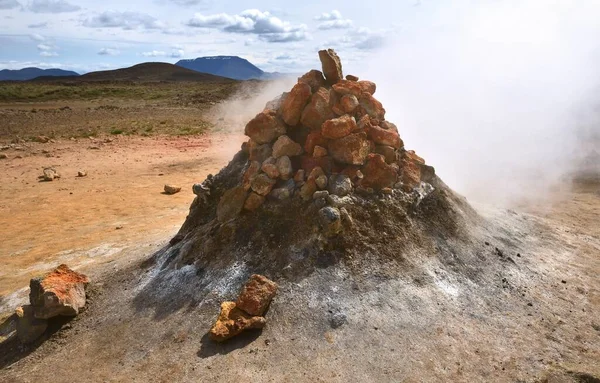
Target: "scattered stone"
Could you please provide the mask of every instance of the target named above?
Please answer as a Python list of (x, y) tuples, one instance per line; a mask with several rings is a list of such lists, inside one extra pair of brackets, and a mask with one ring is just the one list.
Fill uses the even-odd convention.
[(379, 145), (375, 147), (375, 153), (380, 154), (384, 157), (386, 163), (390, 164), (395, 163), (398, 161), (398, 157), (396, 149), (395, 149), (391, 146)]
[(25, 305), (16, 309), (17, 322), (16, 327), (18, 340), (25, 344), (32, 343), (44, 334), (48, 326), (46, 319), (39, 319), (34, 316), (34, 308), (29, 305)]
[(38, 178), (42, 179), (44, 181), (52, 181), (55, 179), (61, 178), (57, 171), (53, 168), (49, 167), (43, 169), (43, 175)]
[(363, 165), (370, 151), (371, 147), (367, 140), (365, 133), (355, 133), (339, 139), (331, 141), (328, 148), (330, 154), (336, 161), (347, 164), (354, 165)]
[(342, 225), (340, 211), (336, 208), (331, 207), (327, 206), (320, 209), (318, 213), (320, 226), (324, 235), (328, 237), (332, 237), (338, 234), (342, 231)]
[(327, 83), (332, 85), (338, 82), (343, 79), (343, 74), (341, 61), (336, 53), (333, 49), (328, 49), (319, 51), (319, 57), (322, 64), (322, 69)]
[(31, 306), (34, 308), (34, 317), (41, 319), (47, 319), (58, 316), (76, 316), (86, 303), (86, 299), (85, 288), (89, 282), (88, 277), (72, 270), (67, 266), (63, 264), (44, 276), (31, 279), (30, 284), (30, 292), (29, 297)]
[(273, 157), (278, 158), (284, 156), (293, 157), (291, 156), (296, 156), (301, 155), (303, 151), (301, 145), (297, 143), (287, 136), (282, 134), (273, 145)]
[(244, 209), (250, 211), (254, 211), (260, 207), (264, 202), (265, 201), (265, 197), (254, 192), (251, 192), (247, 198), (244, 204)]
[(314, 148), (313, 153), (313, 157), (323, 157), (328, 155), (328, 153), (327, 149), (321, 146), (317, 145)]
[(352, 183), (350, 179), (347, 175), (343, 174), (339, 174), (335, 175), (330, 175), (329, 180), (328, 190), (330, 194), (336, 195), (342, 197), (350, 194), (353, 188)]
[(34, 139), (35, 142), (42, 143), (48, 143), (50, 140), (50, 138), (46, 136), (36, 136)]
[(393, 194), (393, 189), (390, 187), (386, 187), (381, 189), (381, 193), (384, 194), (390, 195)]
[[(233, 219), (238, 216), (242, 209), (246, 200), (247, 192), (243, 187), (239, 186), (240, 187), (235, 187), (226, 191), (221, 198), (217, 207), (217, 219), (221, 222), (225, 222)], [(265, 175), (266, 179), (269, 177)]]
[(352, 132), (357, 129), (356, 121), (355, 118), (349, 115), (345, 115), (341, 117), (328, 120), (323, 124), (321, 134), (322, 132), (323, 137), (330, 139), (338, 139), (344, 137), (348, 135)]
[(368, 136), (375, 144), (385, 146), (389, 146), (395, 149), (399, 149), (404, 146), (403, 142), (396, 131), (392, 130), (386, 130), (378, 126), (370, 125), (367, 129)]
[(268, 110), (278, 112), (281, 107), (281, 105), (289, 93), (288, 92), (284, 92), (283, 94), (279, 96), (268, 102), (267, 103), (264, 109), (266, 111)]
[(91, 145), (93, 146), (89, 146), (88, 149), (93, 150), (100, 150), (100, 147), (95, 145)]
[(332, 86), (333, 90), (340, 95), (351, 95), (355, 96), (358, 100), (363, 94), (364, 90), (360, 83), (346, 80), (342, 80)]
[(286, 133), (286, 127), (276, 114), (276, 111), (271, 110), (267, 110), (260, 113), (247, 124), (245, 128), (245, 134), (258, 144), (268, 144), (280, 136)]
[(327, 206), (327, 200), (324, 198), (318, 198), (320, 199), (316, 199), (314, 203), (315, 203), (315, 206), (319, 209), (323, 208), (323, 207)]
[(299, 124), (303, 111), (310, 99), (311, 95), (311, 86), (305, 83), (297, 83), (292, 89), (289, 94), (283, 102), (280, 109), (282, 118), (285, 123), (291, 126), (295, 126)]
[(218, 342), (222, 342), (235, 336), (248, 329), (260, 329), (264, 327), (266, 323), (266, 319), (261, 316), (252, 316), (237, 308), (235, 302), (223, 302), (221, 305), (221, 311), (215, 324), (210, 330), (209, 335), (211, 339)]
[(170, 195), (176, 194), (177, 193), (181, 191), (181, 187), (168, 184), (165, 184), (164, 187), (164, 193)]
[(259, 174), (254, 177), (251, 183), (251, 187), (253, 191), (260, 195), (265, 196), (271, 191), (276, 182), (277, 181), (264, 174)]
[(252, 275), (243, 288), (236, 302), (236, 306), (247, 313), (254, 316), (262, 316), (264, 314), (275, 295), (278, 287), (276, 283), (261, 275), (256, 274)]
[(373, 95), (376, 91), (376, 85), (374, 82), (362, 80), (358, 82), (361, 87), (363, 91), (371, 95)]
[(282, 156), (276, 159), (276, 166), (279, 172), (281, 179), (286, 180), (290, 179), (293, 173), (293, 168), (292, 163), (289, 157), (287, 156)]

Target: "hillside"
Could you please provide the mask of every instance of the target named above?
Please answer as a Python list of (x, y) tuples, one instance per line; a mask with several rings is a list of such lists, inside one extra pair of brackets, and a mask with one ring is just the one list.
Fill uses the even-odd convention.
[(77, 78), (78, 81), (144, 81), (148, 82), (161, 81), (191, 81), (214, 82), (230, 81), (225, 78), (206, 73), (200, 73), (196, 71), (186, 69), (169, 63), (152, 62), (135, 65), (131, 67), (105, 71), (90, 72)]
[(50, 77), (50, 76), (55, 77), (68, 77), (79, 76), (79, 74), (73, 71), (69, 71), (55, 68), (51, 69), (42, 69), (34, 67), (30, 67), (17, 70), (10, 70), (8, 69), (0, 70), (0, 81), (24, 81), (33, 79), (41, 76)]
[(235, 56), (213, 56), (209, 57), (202, 57), (194, 59), (187, 59), (178, 61), (175, 65), (192, 70), (230, 78), (239, 80), (258, 79), (263, 79), (266, 73), (245, 59)]

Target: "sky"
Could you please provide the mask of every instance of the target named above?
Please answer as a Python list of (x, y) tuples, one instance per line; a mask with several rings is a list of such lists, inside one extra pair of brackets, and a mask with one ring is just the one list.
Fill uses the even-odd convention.
[(373, 0), (369, 2), (306, 0), (299, 2), (284, 2), (272, 0), (232, 0), (228, 1), (206, 0), (133, 0), (125, 2), (118, 0), (0, 0), (0, 68), (16, 69), (29, 66), (48, 68), (57, 67), (83, 72), (128, 66), (147, 61), (175, 62), (179, 59), (218, 55), (237, 55), (247, 59), (265, 71), (300, 72), (318, 66), (316, 50), (332, 47), (345, 57), (345, 63), (351, 67), (383, 47), (385, 42), (401, 31), (403, 22), (410, 21), (422, 6), (420, 0)]

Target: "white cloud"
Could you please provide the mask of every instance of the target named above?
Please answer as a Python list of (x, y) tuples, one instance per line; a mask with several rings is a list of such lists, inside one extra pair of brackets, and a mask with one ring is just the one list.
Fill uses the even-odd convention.
[(147, 57), (158, 57), (165, 56), (167, 52), (154, 50), (153, 51), (145, 52), (142, 53), (142, 56)]
[(15, 0), (0, 0), (0, 9), (12, 9), (20, 6), (19, 2)]
[(44, 51), (48, 51), (54, 49), (54, 47), (48, 44), (38, 44), (37, 46), (38, 50)]
[(30, 38), (35, 41), (40, 42), (45, 40), (45, 36), (44, 38), (42, 35), (34, 33), (30, 35)]
[(366, 51), (376, 50), (382, 48), (385, 44), (389, 35), (394, 32), (391, 30), (382, 30), (374, 31), (368, 28), (357, 28), (349, 32), (345, 35), (337, 39), (325, 42), (324, 46), (341, 47), (361, 50)]
[(183, 49), (174, 49), (170, 52), (169, 52), (158, 50), (154, 50), (146, 52), (141, 53), (142, 56), (147, 57), (165, 57), (178, 58), (182, 57), (185, 53)]
[(58, 56), (58, 53), (55, 51), (59, 48), (58, 47), (52, 44), (46, 43), (41, 43), (37, 45), (37, 46), (40, 56), (47, 57), (51, 57)]
[(116, 49), (112, 48), (103, 48), (96, 54), (100, 55), (109, 56), (115, 56), (120, 54), (120, 51)]
[(139, 28), (146, 29), (161, 29), (165, 27), (164, 23), (160, 22), (155, 18), (147, 14), (135, 12), (106, 11), (93, 17), (86, 19), (83, 23), (84, 26), (94, 28), (121, 28), (127, 30), (131, 30)]
[(53, 57), (58, 56), (58, 54), (57, 52), (47, 51), (42, 51), (41, 53), (40, 51), (40, 56), (47, 57)]
[(315, 20), (322, 21), (327, 21), (338, 20), (342, 19), (342, 16), (340, 12), (336, 10), (331, 11), (333, 12), (327, 13), (323, 13), (320, 15), (315, 17)]
[(33, 0), (29, 3), (28, 8), (29, 10), (35, 13), (57, 13), (72, 12), (80, 10), (82, 8), (76, 5), (71, 4), (64, 0)]
[(192, 6), (205, 5), (207, 2), (207, 0), (170, 0), (177, 5), (182, 6)]
[(269, 42), (282, 42), (307, 40), (310, 37), (306, 31), (307, 28), (305, 24), (293, 25), (274, 16), (267, 12), (263, 12), (256, 9), (250, 9), (236, 15), (232, 15), (223, 13), (212, 15), (204, 15), (200, 13), (196, 13), (186, 24), (192, 27), (211, 28), (233, 33), (256, 34), (263, 40)]
[(29, 23), (28, 28), (46, 28), (48, 26), (48, 22), (39, 22), (41, 23), (30, 24)]
[(183, 49), (175, 49), (171, 52), (170, 57), (175, 58), (179, 58), (183, 57), (185, 53)]

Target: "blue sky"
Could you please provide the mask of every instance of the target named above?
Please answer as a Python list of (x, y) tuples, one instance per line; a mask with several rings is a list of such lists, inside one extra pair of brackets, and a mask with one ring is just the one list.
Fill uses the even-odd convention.
[(272, 0), (234, 1), (200, 0), (132, 0), (127, 2), (111, 0), (98, 1), (84, 0), (0, 0), (0, 68), (16, 69), (27, 66), (58, 67), (82, 72), (127, 66), (146, 61), (175, 62), (180, 59), (214, 55), (240, 55), (266, 71), (299, 72), (318, 66), (316, 51), (326, 47), (336, 48), (348, 66), (365, 59), (380, 49), (402, 30), (402, 25), (408, 22), (424, 8), (419, 0), (372, 0), (368, 2), (303, 0), (298, 2), (285, 2)]

